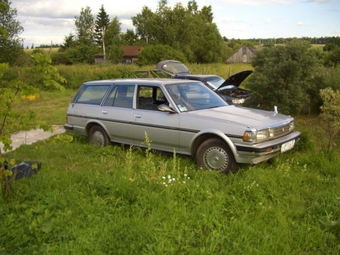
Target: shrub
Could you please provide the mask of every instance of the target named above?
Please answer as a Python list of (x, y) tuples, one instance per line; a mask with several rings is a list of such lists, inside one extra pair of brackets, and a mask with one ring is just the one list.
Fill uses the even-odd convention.
[(154, 45), (146, 47), (145, 47), (138, 57), (137, 63), (139, 66), (155, 64), (163, 60), (168, 59), (174, 59), (183, 62), (187, 62), (186, 58), (182, 52), (175, 50), (171, 47), (167, 45)]
[(249, 84), (248, 88), (253, 92), (250, 100), (248, 100), (247, 105), (253, 107), (259, 106), (264, 109), (271, 110), (276, 105), (282, 113), (289, 114), (295, 114), (300, 112), (306, 104), (310, 106), (314, 96), (307, 93), (318, 91), (324, 84), (322, 74), (319, 69), (321, 64), (316, 56), (314, 51), (310, 50), (310, 44), (303, 41), (296, 40), (289, 43), (285, 46), (267, 47), (258, 52), (256, 56), (251, 60), (255, 70), (253, 74), (249, 79)]

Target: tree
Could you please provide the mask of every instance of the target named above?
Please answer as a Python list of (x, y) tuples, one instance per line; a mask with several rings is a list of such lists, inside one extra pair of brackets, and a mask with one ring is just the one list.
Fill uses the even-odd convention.
[(287, 114), (294, 114), (298, 113), (307, 105), (312, 106), (312, 102), (315, 103), (315, 95), (325, 85), (323, 81), (322, 74), (319, 70), (321, 64), (319, 60), (311, 49), (310, 43), (300, 40), (294, 40), (283, 46), (267, 47), (257, 52), (256, 56), (252, 59), (252, 64), (254, 68), (254, 74), (250, 76), (247, 88), (252, 91), (251, 98), (247, 101), (245, 105), (253, 107), (258, 107), (269, 110), (273, 110), (274, 106), (277, 106), (280, 112)]
[(74, 35), (70, 33), (69, 35), (64, 37), (64, 44), (62, 45), (61, 46), (58, 51), (61, 52), (63, 52), (72, 47), (74, 47), (78, 45), (79, 43), (75, 40), (75, 36)]
[[(64, 78), (60, 76), (56, 68), (51, 65), (51, 60), (49, 55), (42, 55), (41, 53), (31, 54), (31, 62), (27, 64), (27, 68), (19, 72), (15, 78), (7, 82), (0, 83), (0, 141), (3, 142), (5, 150), (10, 149), (10, 130), (30, 130), (30, 129), (40, 125), (45, 129), (48, 128), (42, 123), (34, 122), (31, 116), (26, 115), (32, 113), (28, 110), (27, 112), (13, 113), (13, 104), (20, 102), (22, 95), (31, 95), (29, 94), (39, 93), (40, 89), (36, 83), (31, 84), (30, 80), (35, 80), (38, 76), (42, 76), (43, 83), (46, 88), (54, 88), (62, 90), (64, 89), (60, 83), (66, 82)], [(6, 64), (0, 64), (0, 82), (4, 74), (10, 67)]]
[(138, 37), (136, 35), (133, 30), (129, 29), (128, 28), (124, 34), (122, 34), (122, 39), (124, 43), (124, 45), (137, 45), (135, 44), (139, 43)]
[(56, 63), (71, 64), (79, 63), (83, 63), (94, 64), (94, 56), (99, 50), (95, 42), (95, 24), (93, 16), (92, 16), (90, 7), (87, 6), (86, 9), (82, 8), (79, 17), (75, 16), (76, 35), (71, 34), (65, 37), (65, 42), (60, 48), (58, 54), (53, 54), (53, 58)]
[(106, 58), (106, 54), (105, 41), (104, 39), (106, 30), (110, 23), (109, 15), (106, 12), (103, 5), (101, 5), (100, 10), (95, 21), (95, 33), (96, 31), (95, 39), (96, 43), (101, 46), (103, 53), (104, 59)]
[[(26, 68), (17, 74), (17, 78), (13, 79), (8, 82), (2, 82), (3, 75), (9, 68), (8, 64), (0, 64), (0, 142), (3, 143), (5, 151), (11, 149), (11, 143), (10, 132), (14, 130), (28, 130), (39, 127), (45, 130), (51, 130), (52, 126), (40, 121), (35, 118), (35, 113), (29, 109), (19, 112), (14, 111), (14, 106), (22, 100), (22, 96), (38, 93), (40, 90), (37, 83), (33, 82), (34, 85), (30, 85), (30, 80), (35, 80), (37, 76), (42, 77), (44, 86), (48, 88), (53, 88), (61, 90), (65, 88), (59, 83), (64, 83), (65, 79), (60, 76), (56, 68), (51, 65), (51, 60), (48, 54), (45, 56), (39, 53), (31, 55), (32, 61), (27, 64)], [(10, 187), (8, 179), (9, 172), (4, 168), (3, 163), (2, 152), (0, 149), (0, 181), (4, 181), (5, 193), (10, 196)]]
[(181, 62), (187, 62), (187, 60), (185, 56), (182, 52), (175, 50), (171, 47), (167, 45), (163, 45), (157, 44), (159, 45), (151, 45), (144, 48), (141, 52), (138, 57), (137, 63), (139, 66), (155, 64), (165, 59), (175, 59)]
[(327, 148), (329, 152), (331, 150), (334, 138), (339, 131), (340, 129), (340, 92), (339, 90), (335, 91), (331, 88), (328, 88), (330, 87), (320, 90), (320, 94), (323, 101), (323, 105), (320, 107), (321, 111), (320, 117), (324, 120), (327, 127), (327, 132), (329, 135), (328, 144)]
[(88, 5), (85, 9), (83, 8), (81, 9), (80, 16), (75, 16), (75, 23), (77, 34), (77, 39), (81, 44), (85, 44), (89, 45), (94, 43), (95, 35), (95, 24), (94, 19), (91, 13), (91, 9)]
[(153, 35), (155, 19), (155, 14), (146, 6), (144, 6), (141, 13), (133, 17), (132, 18), (133, 25), (136, 27), (136, 35), (139, 37), (142, 44), (152, 44), (153, 38), (154, 40)]
[(198, 6), (196, 1), (194, 0), (190, 1), (189, 0), (188, 5), (187, 3), (189, 13), (193, 15), (198, 14)]
[(328, 42), (323, 48), (324, 51), (331, 51), (335, 49), (336, 48), (340, 47), (340, 37), (334, 37), (330, 38)]
[[(197, 36), (199, 43), (194, 43), (191, 45), (191, 49), (194, 53), (194, 62), (203, 63), (213, 63), (222, 62), (224, 59), (223, 51), (224, 53), (224, 45), (223, 40), (219, 33), (216, 24), (207, 24), (203, 26), (200, 32)], [(199, 20), (199, 24), (203, 22), (202, 20)]]
[[(9, 7), (8, 3), (4, 2), (0, 2), (0, 14), (3, 15), (8, 12), (9, 8)], [(8, 32), (1, 24), (0, 29), (0, 36), (4, 38), (7, 38), (8, 36)]]
[(105, 45), (107, 45), (107, 60), (111, 61), (113, 63), (119, 63), (121, 60), (124, 53), (123, 47), (123, 41), (121, 37), (121, 30), (120, 26), (121, 24), (116, 16), (110, 23), (108, 27), (107, 28), (105, 35)]
[(11, 65), (15, 64), (15, 62), (19, 55), (23, 53), (22, 40), (19, 36), (23, 31), (23, 27), (19, 24), (21, 23), (14, 18), (17, 16), (17, 10), (12, 8), (11, 7), (11, 3), (6, 0), (0, 1), (0, 63), (8, 63)]
[(204, 6), (199, 13), (199, 14), (204, 21), (205, 23), (210, 24), (214, 22), (212, 22), (213, 20), (213, 16), (212, 9), (211, 5), (209, 6)]
[(340, 65), (340, 46), (336, 46), (338, 47), (334, 47), (334, 49), (330, 51), (328, 51), (326, 56), (325, 57), (325, 65), (328, 66), (336, 66)]
[(213, 18), (211, 6), (205, 6), (199, 11), (196, 1), (189, 1), (186, 8), (180, 3), (176, 3), (174, 8), (170, 8), (166, 0), (160, 0), (155, 14), (147, 7), (144, 6), (141, 13), (131, 18), (136, 29), (136, 35), (147, 45), (151, 44), (153, 45), (157, 44), (168, 45), (174, 49), (180, 51), (187, 56), (188, 61), (193, 62), (207, 63), (214, 62), (219, 62), (223, 59), (222, 55), (224, 47), (223, 39), (218, 30), (216, 24), (212, 23)]

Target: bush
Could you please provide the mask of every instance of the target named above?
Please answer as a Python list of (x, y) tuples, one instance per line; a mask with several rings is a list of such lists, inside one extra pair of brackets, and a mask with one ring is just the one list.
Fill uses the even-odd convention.
[(87, 81), (94, 80), (110, 79), (123, 78), (132, 78), (135, 74), (134, 69), (135, 71), (136, 66), (132, 65), (115, 65), (109, 64), (93, 65), (79, 64), (77, 65), (73, 65), (69, 66), (64, 65), (60, 65), (57, 67), (60, 74), (67, 80), (67, 84), (65, 84), (65, 88), (75, 89), (79, 89), (80, 85)]
[(248, 88), (253, 92), (251, 99), (245, 104), (252, 107), (259, 107), (270, 111), (276, 105), (281, 112), (287, 114), (298, 114), (307, 104), (310, 109), (315, 103), (315, 95), (318, 95), (318, 91), (325, 86), (321, 63), (314, 51), (310, 49), (310, 44), (300, 40), (296, 40), (289, 43), (285, 46), (267, 47), (257, 53), (257, 55), (251, 60), (254, 67), (254, 73), (249, 79), (249, 84)]
[(151, 46), (145, 47), (138, 57), (137, 64), (140, 66), (155, 64), (163, 60), (168, 59), (173, 59), (177, 60), (181, 62), (187, 62), (186, 58), (182, 52), (175, 50), (169, 46), (167, 45), (153, 45)]
[(70, 65), (71, 63), (68, 57), (68, 54), (65, 52), (55, 52), (51, 54), (52, 63), (55, 65), (62, 65), (60, 64), (66, 65)]

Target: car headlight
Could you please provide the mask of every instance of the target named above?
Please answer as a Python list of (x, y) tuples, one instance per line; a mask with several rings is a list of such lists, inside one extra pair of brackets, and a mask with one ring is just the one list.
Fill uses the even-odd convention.
[(243, 141), (250, 142), (259, 142), (267, 140), (273, 137), (273, 130), (271, 129), (265, 129), (263, 130), (249, 130), (244, 132), (243, 137)]
[(244, 103), (245, 100), (243, 99), (233, 99), (232, 102), (234, 104), (240, 104)]
[(292, 120), (289, 124), (289, 132), (293, 131), (295, 128), (295, 122), (293, 121)]
[(260, 142), (271, 139), (286, 135), (294, 131), (295, 127), (294, 121), (291, 121), (291, 122), (284, 125), (276, 126), (260, 130), (252, 129), (250, 130), (246, 130), (243, 135), (243, 141), (250, 142)]

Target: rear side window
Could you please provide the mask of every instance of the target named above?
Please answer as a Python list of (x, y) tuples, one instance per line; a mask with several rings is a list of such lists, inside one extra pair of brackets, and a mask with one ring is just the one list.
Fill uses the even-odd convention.
[(135, 85), (119, 85), (114, 87), (114, 88), (109, 95), (104, 103), (104, 106), (109, 106), (125, 108), (132, 108)]
[(77, 97), (75, 101), (75, 103), (89, 104), (96, 105), (100, 105), (101, 102), (104, 96), (110, 87), (110, 85), (88, 85), (84, 87)]

